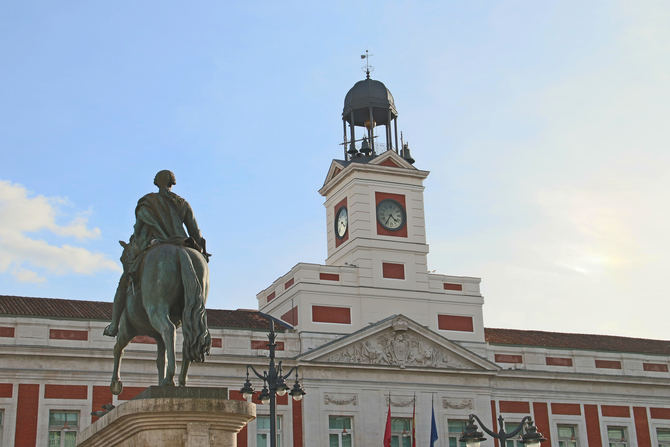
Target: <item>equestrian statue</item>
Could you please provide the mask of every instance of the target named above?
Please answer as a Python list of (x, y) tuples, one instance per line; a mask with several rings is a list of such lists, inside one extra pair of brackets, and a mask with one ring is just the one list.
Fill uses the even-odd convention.
[(209, 285), (208, 259), (210, 255), (206, 251), (206, 245), (189, 204), (170, 189), (177, 182), (174, 174), (168, 170), (162, 170), (155, 175), (154, 183), (160, 191), (145, 195), (139, 200), (135, 211), (136, 219), (133, 233), (128, 243), (120, 241), (123, 248), (121, 259), (123, 270), (114, 298), (112, 321), (104, 330), (104, 335), (116, 337), (114, 349), (114, 368), (110, 387), (113, 394), (119, 395), (123, 389), (119, 374), (120, 364), (124, 349), (135, 336), (147, 336), (156, 339), (158, 379), (159, 386), (174, 386), (174, 377), (176, 365), (175, 350), (176, 329), (182, 325), (183, 339), (182, 362), (178, 385), (185, 386), (188, 369), (191, 362), (203, 362), (211, 347), (211, 337), (208, 330), (205, 306)]

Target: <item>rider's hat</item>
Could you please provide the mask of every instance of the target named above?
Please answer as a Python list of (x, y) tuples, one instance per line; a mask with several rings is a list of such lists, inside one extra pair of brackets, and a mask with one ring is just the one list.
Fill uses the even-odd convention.
[(160, 170), (156, 175), (154, 179), (154, 184), (158, 187), (169, 187), (176, 184), (176, 178), (173, 172), (169, 170)]

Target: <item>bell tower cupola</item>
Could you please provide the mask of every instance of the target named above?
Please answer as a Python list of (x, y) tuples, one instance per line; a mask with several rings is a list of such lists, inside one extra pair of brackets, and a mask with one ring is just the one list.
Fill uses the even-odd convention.
[[(344, 140), (343, 144), (345, 161), (353, 160), (360, 157), (371, 158), (387, 150), (394, 150), (397, 154), (399, 149), (397, 123), (398, 115), (391, 92), (382, 82), (370, 78), (370, 71), (368, 66), (365, 79), (357, 82), (348, 92), (345, 97), (342, 115)], [(375, 132), (381, 125), (384, 129), (382, 141)]]

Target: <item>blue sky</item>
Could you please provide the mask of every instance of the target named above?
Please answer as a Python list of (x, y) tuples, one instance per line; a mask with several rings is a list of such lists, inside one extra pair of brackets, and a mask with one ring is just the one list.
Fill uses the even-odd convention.
[(112, 299), (120, 269), (118, 240), (131, 234), (137, 198), (154, 190), (152, 179), (157, 169), (172, 169), (178, 178), (174, 190), (190, 201), (212, 254), (209, 308), (256, 308), (255, 294), (298, 262), (322, 263), (326, 257), (325, 212), (318, 192), (332, 158), (340, 157), (342, 102), (347, 90), (364, 76), (359, 55), (369, 48), (374, 73), (393, 93), (399, 113), (399, 126), (411, 146), (417, 167), (431, 171), (425, 194), (430, 269), (441, 273), (482, 277), (486, 326), (613, 334), (667, 339), (668, 294), (664, 282), (668, 271), (670, 158), (667, 118), (670, 106), (670, 5), (666, 2), (561, 1), (551, 2), (210, 2), (43, 2), (9, 2), (0, 14), (0, 148), (3, 160), (0, 170), (0, 290), (2, 294), (101, 300)]

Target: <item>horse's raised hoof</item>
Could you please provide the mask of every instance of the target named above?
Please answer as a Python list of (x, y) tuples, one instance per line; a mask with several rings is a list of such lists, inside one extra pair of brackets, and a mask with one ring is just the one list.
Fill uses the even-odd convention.
[(117, 395), (118, 395), (122, 392), (123, 386), (122, 382), (119, 380), (113, 380), (111, 383), (110, 387), (112, 394)]

